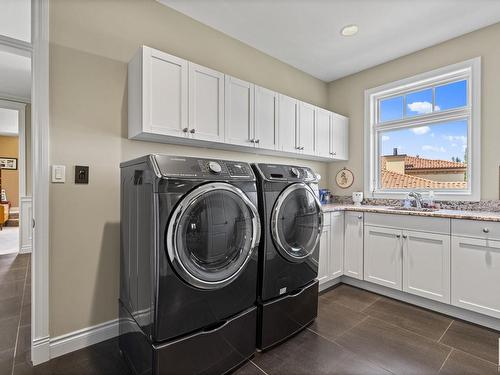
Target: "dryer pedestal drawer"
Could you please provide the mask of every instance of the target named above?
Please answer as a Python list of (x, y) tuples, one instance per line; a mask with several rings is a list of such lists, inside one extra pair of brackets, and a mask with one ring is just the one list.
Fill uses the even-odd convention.
[(318, 301), (318, 280), (314, 281), (294, 293), (289, 294), (259, 305), (258, 318), (259, 318), (257, 338), (257, 347), (263, 350), (267, 349), (284, 340), (305, 327), (317, 317)]

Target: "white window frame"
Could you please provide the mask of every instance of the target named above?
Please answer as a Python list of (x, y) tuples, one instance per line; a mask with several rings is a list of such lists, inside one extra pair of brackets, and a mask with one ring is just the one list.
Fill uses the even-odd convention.
[[(378, 129), (391, 130), (403, 128), (410, 126), (423, 126), (435, 123), (467, 118), (469, 123), (468, 130), (468, 166), (467, 174), (469, 183), (467, 189), (461, 190), (434, 190), (435, 198), (439, 200), (454, 200), (475, 201), (480, 200), (481, 170), (481, 104), (480, 100), (481, 90), (481, 56), (472, 59), (444, 67), (411, 77), (366, 90), (365, 94), (364, 165), (364, 193), (366, 198), (399, 199), (404, 199), (411, 189), (378, 189), (379, 174), (378, 141)], [(446, 110), (394, 121), (388, 121), (381, 124), (377, 124), (378, 114), (378, 103), (380, 99), (396, 96), (463, 79), (467, 79), (468, 106), (463, 108)], [(425, 193), (430, 189), (422, 189), (417, 191)]]

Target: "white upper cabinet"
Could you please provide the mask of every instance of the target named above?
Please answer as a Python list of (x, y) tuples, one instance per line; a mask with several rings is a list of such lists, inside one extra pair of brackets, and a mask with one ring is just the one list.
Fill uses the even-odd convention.
[(278, 94), (275, 92), (262, 87), (255, 86), (255, 113), (254, 117), (255, 121), (254, 130), (254, 135), (253, 135), (255, 146), (263, 149), (274, 150), (278, 149)]
[(331, 112), (325, 110), (320, 108), (316, 108), (316, 155), (326, 157), (331, 157), (331, 133)]
[(331, 129), (330, 133), (331, 141), (330, 139), (331, 148), (330, 150), (332, 158), (340, 160), (348, 160), (348, 144), (349, 140), (348, 133), (349, 119), (341, 115), (335, 113), (331, 113)]
[(254, 85), (248, 82), (226, 75), (225, 80), (225, 142), (232, 145), (250, 146), (254, 146)]
[(304, 102), (299, 102), (298, 130), (298, 143), (299, 149), (301, 153), (311, 155), (315, 154), (315, 108), (314, 106)]
[(128, 68), (129, 82), (128, 108), (129, 116), (129, 138), (135, 138), (144, 133), (148, 135), (155, 134), (171, 136), (184, 137), (188, 126), (188, 61), (148, 47), (142, 47), (130, 63)]
[(128, 64), (128, 138), (149, 141), (252, 152), (256, 150), (261, 154), (280, 155), (292, 154), (295, 158), (318, 160), (347, 159), (347, 118), (270, 90), (143, 45)]
[(279, 122), (279, 133), (278, 137), (280, 150), (286, 152), (298, 152), (297, 135), (298, 129), (297, 125), (298, 115), (298, 101), (290, 97), (280, 94), (279, 97), (279, 110), (278, 114)]
[(209, 141), (224, 142), (224, 74), (216, 71), (193, 63), (189, 63), (189, 135), (194, 138)]

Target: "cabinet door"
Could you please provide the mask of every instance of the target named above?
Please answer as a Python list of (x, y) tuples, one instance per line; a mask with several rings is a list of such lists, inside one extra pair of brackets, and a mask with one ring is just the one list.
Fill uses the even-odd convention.
[(331, 137), (330, 132), (331, 116), (331, 112), (325, 110), (320, 108), (316, 108), (316, 117), (315, 115), (316, 123), (316, 132), (315, 136), (316, 140), (316, 152), (318, 156), (331, 157), (331, 150), (330, 143)]
[(330, 248), (330, 268), (329, 272), (330, 274), (330, 278), (333, 279), (342, 276), (344, 273), (344, 212), (332, 212), (331, 215), (331, 221), (330, 228), (331, 232), (330, 239), (331, 243)]
[(368, 281), (398, 290), (402, 290), (402, 235), (400, 230), (366, 225), (364, 231), (364, 280)]
[(188, 62), (182, 59), (148, 47), (143, 47), (143, 107), (143, 130), (147, 132), (164, 135), (175, 136), (185, 136), (185, 130), (188, 126)]
[(298, 101), (290, 97), (280, 94), (279, 97), (278, 125), (279, 135), (278, 134), (279, 149), (286, 152), (298, 152), (298, 128), (297, 124), (298, 108)]
[(324, 225), (321, 236), (320, 243), (319, 256), (318, 279), (320, 284), (324, 283), (330, 279), (330, 274), (331, 242), (331, 229), (330, 225)]
[(450, 303), (450, 236), (437, 234), (408, 231), (403, 231), (403, 291), (445, 303)]
[(344, 275), (363, 280), (363, 213), (351, 212), (345, 212), (345, 229), (344, 252)]
[(233, 145), (254, 146), (254, 88), (252, 84), (230, 76), (226, 75), (225, 80), (225, 142)]
[(255, 86), (255, 145), (260, 148), (274, 150), (278, 148), (278, 115), (277, 111), (278, 107), (278, 94), (270, 90), (261, 87)]
[(189, 133), (192, 138), (220, 142), (224, 142), (224, 74), (216, 71), (193, 63), (189, 63)]
[(452, 236), (451, 289), (452, 293), (451, 304), (460, 307), (497, 318), (500, 318), (500, 241), (484, 239), (465, 238), (457, 236)]
[(298, 123), (299, 127), (298, 136), (300, 151), (305, 154), (311, 155), (315, 154), (315, 107), (307, 103), (303, 102), (299, 102), (299, 110)]
[(331, 139), (331, 149), (332, 157), (336, 159), (343, 160), (348, 160), (348, 127), (349, 119), (343, 116), (333, 113), (332, 112)]

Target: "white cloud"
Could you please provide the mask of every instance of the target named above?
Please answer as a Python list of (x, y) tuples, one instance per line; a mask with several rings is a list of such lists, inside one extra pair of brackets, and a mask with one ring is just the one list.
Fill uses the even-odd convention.
[(445, 135), (442, 137), (450, 142), (457, 142), (463, 144), (461, 145), (467, 144), (467, 137), (465, 136), (457, 136)]
[(391, 138), (389, 136), (385, 135), (382, 136), (382, 141), (385, 142), (383, 141), (387, 141)]
[(431, 113), (432, 111), (432, 103), (425, 101), (423, 102), (415, 102), (407, 104), (408, 108), (413, 112), (417, 112), (417, 114), (424, 114)]
[(445, 148), (441, 146), (442, 147), (428, 145), (424, 145), (423, 147), (422, 145), (422, 150), (425, 151), (439, 152), (443, 153), (447, 151), (446, 150)]
[(429, 132), (430, 131), (430, 127), (428, 126), (424, 126), (420, 127), (412, 128), (411, 130), (414, 134), (419, 135), (423, 135)]
[(454, 147), (458, 147), (458, 145), (456, 143), (452, 143), (451, 146)]

